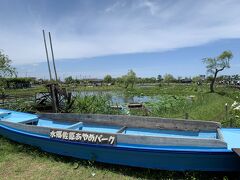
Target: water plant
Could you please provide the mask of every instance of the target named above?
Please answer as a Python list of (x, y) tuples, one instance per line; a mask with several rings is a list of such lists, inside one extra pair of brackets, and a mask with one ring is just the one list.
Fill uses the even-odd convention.
[(149, 102), (145, 103), (145, 105), (149, 110), (151, 115), (154, 116), (163, 116), (167, 114), (175, 114), (179, 112), (183, 112), (187, 110), (190, 105), (191, 105), (192, 101), (185, 96), (167, 95), (163, 95), (165, 96), (158, 96), (159, 100), (154, 102)]
[(81, 113), (85, 114), (84, 113), (105, 114), (120, 114), (121, 112), (122, 111), (116, 110), (114, 110), (111, 106), (111, 102), (108, 96), (106, 95), (101, 95), (103, 96), (97, 95), (92, 95), (88, 96), (77, 96), (75, 100), (73, 112)]
[(18, 111), (25, 112), (35, 113), (37, 111), (36, 108), (35, 103), (32, 101), (27, 101), (24, 99), (16, 99), (15, 101), (10, 103), (6, 103), (1, 106), (1, 108), (4, 108)]

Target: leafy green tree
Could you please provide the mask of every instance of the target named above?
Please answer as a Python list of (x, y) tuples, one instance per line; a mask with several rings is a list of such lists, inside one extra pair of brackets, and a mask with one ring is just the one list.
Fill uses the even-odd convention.
[(163, 80), (162, 75), (158, 75), (157, 77), (157, 81), (160, 82)]
[(144, 79), (140, 77), (137, 78), (137, 83), (141, 84), (144, 83)]
[(11, 66), (11, 61), (7, 55), (5, 55), (0, 49), (0, 77), (5, 77), (10, 76), (11, 78), (14, 74), (16, 77), (16, 70), (15, 68)]
[(210, 84), (210, 92), (214, 92), (214, 86), (217, 76), (219, 72), (224, 70), (226, 68), (230, 68), (230, 61), (233, 57), (233, 55), (231, 51), (225, 51), (217, 57), (213, 58), (207, 57), (209, 58), (204, 58), (203, 61), (206, 64), (207, 72), (211, 73), (213, 76), (213, 77)]
[(201, 83), (202, 82), (202, 78), (200, 76), (196, 76), (192, 78), (192, 81), (195, 83)]
[(104, 82), (107, 83), (112, 83), (113, 81), (113, 79), (111, 75), (106, 75), (104, 78)]
[(163, 78), (163, 80), (164, 82), (169, 84), (170, 83), (175, 81), (175, 79), (173, 75), (169, 74), (165, 74)]
[(124, 84), (125, 84), (125, 88), (128, 88), (129, 86), (130, 84), (133, 89), (134, 84), (137, 82), (137, 78), (136, 74), (133, 70), (129, 70), (127, 74), (127, 75), (122, 76)]
[(124, 82), (122, 77), (117, 77), (117, 79), (116, 77), (114, 81), (118, 84), (121, 85), (119, 84), (123, 84), (123, 82)]
[(67, 77), (65, 79), (65, 83), (68, 84), (74, 83), (74, 80), (72, 76)]

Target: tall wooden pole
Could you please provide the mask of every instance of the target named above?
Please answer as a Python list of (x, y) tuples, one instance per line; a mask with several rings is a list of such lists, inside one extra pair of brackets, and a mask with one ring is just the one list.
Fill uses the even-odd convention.
[[(53, 110), (56, 114), (57, 111), (56, 98), (55, 88), (54, 84), (50, 84), (50, 90), (52, 98), (52, 106)], [(50, 77), (50, 82), (52, 79), (51, 69), (50, 66), (49, 59), (47, 47), (45, 35), (45, 31), (43, 29), (43, 35), (45, 48), (47, 60), (49, 73)]]
[(47, 47), (45, 35), (45, 31), (43, 30), (42, 30), (43, 34), (44, 42), (46, 54), (48, 66), (49, 74), (50, 76), (50, 80), (52, 80), (52, 76), (51, 71), (49, 60)]
[(52, 58), (53, 64), (55, 75), (56, 82), (58, 80), (56, 68), (54, 55), (53, 50), (52, 44), (51, 35), (49, 31), (49, 38), (51, 50)]

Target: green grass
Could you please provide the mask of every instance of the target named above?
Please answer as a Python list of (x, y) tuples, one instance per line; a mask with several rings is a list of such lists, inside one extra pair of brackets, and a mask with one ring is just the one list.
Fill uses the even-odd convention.
[(71, 85), (64, 85), (63, 87), (67, 88), (67, 90), (72, 91), (121, 91), (125, 88), (116, 85), (108, 86), (87, 86)]
[(176, 107), (171, 108), (169, 111), (165, 111), (159, 114), (158, 115), (158, 116), (165, 117), (171, 117), (180, 118), (185, 116), (185, 113), (188, 113), (189, 118), (192, 119), (204, 120), (215, 121), (223, 121), (225, 117), (225, 105), (226, 103), (231, 104), (233, 103), (233, 99), (230, 98), (225, 96), (222, 96), (216, 93), (211, 94), (207, 93), (203, 93), (205, 94), (200, 94), (198, 95), (194, 98), (192, 103), (184, 104), (181, 101), (180, 103), (175, 105)]
[[(161, 87), (145, 88), (134, 89), (127, 93), (134, 95), (134, 94), (143, 95), (160, 96), (161, 101), (157, 103), (145, 103), (145, 106), (150, 109), (149, 116), (155, 116), (173, 118), (185, 118), (185, 114), (188, 113), (189, 119), (193, 119), (224, 122), (226, 113), (225, 108), (226, 103), (230, 106), (234, 101), (239, 94), (239, 90), (230, 88), (223, 87), (219, 87), (216, 89), (216, 93), (208, 93), (208, 86), (203, 86), (199, 87), (192, 85), (182, 85), (174, 84), (172, 85), (166, 85)], [(147, 113), (136, 110), (132, 110), (132, 114), (139, 115), (144, 115)], [(190, 96), (194, 96), (193, 101), (190, 103), (186, 98)]]
[(193, 105), (194, 106), (189, 109), (189, 114), (190, 118), (195, 119), (217, 121), (223, 121), (225, 117), (225, 104), (231, 105), (233, 103), (233, 99), (226, 96), (223, 96), (216, 93), (208, 93), (206, 94), (205, 94), (197, 96), (198, 99), (196, 101)]
[(47, 92), (47, 89), (43, 86), (37, 86), (35, 87), (23, 89), (7, 89), (6, 88), (5, 93), (9, 95), (18, 97), (18, 96), (22, 97), (23, 96), (35, 96), (36, 93), (41, 92)]
[(4, 138), (0, 137), (0, 179), (69, 179), (136, 179), (207, 179), (230, 179), (238, 174), (228, 173), (220, 173), (182, 172), (154, 170), (138, 168), (116, 165), (106, 164), (83, 160), (78, 160), (71, 158), (56, 155), (48, 153), (41, 151), (36, 148), (29, 146), (16, 143), (8, 140)]

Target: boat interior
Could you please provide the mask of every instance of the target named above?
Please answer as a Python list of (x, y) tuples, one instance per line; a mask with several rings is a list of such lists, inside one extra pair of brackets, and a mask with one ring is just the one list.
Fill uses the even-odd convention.
[(63, 130), (76, 131), (101, 133), (116, 134), (119, 143), (136, 144), (142, 144), (152, 146), (173, 146), (175, 147), (184, 145), (193, 147), (221, 148), (232, 150), (232, 148), (240, 148), (239, 140), (240, 138), (240, 128), (222, 128), (220, 123), (216, 122), (193, 120), (188, 120), (168, 119), (156, 117), (129, 116), (117, 115), (79, 114), (63, 113), (59, 114), (55, 113), (43, 114), (32, 114), (26, 113), (3, 109), (0, 109), (0, 127), (3, 125), (12, 127), (26, 131), (39, 132), (49, 136), (49, 129), (59, 129)]
[[(193, 138), (220, 139), (222, 138), (221, 132), (219, 130), (219, 124), (210, 122), (206, 128), (197, 125), (199, 122), (194, 126), (194, 124), (188, 127), (187, 126), (187, 121), (185, 120), (183, 121), (185, 130), (173, 122), (170, 122), (170, 124), (174, 124), (174, 128), (168, 127), (164, 125), (164, 122), (162, 122), (163, 125), (159, 124), (154, 125), (150, 126), (146, 126), (146, 124), (153, 123), (150, 118), (145, 118), (138, 122), (137, 117), (132, 118), (123, 116), (97, 115), (82, 115), (72, 114), (71, 118), (61, 116), (70, 116), (67, 114), (44, 114), (36, 115), (28, 114), (17, 112), (12, 112), (0, 110), (0, 120), (8, 121), (33, 126), (42, 127), (46, 127), (60, 129), (65, 129), (69, 130), (94, 132), (132, 135), (164, 137)], [(153, 121), (157, 121), (158, 118)], [(197, 130), (195, 126), (198, 126)], [(191, 123), (193, 121), (189, 121)]]

